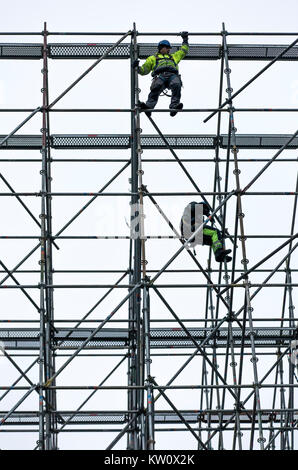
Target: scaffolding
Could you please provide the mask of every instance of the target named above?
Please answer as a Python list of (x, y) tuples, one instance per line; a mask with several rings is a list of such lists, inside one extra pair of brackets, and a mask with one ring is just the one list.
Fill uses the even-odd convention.
[[(27, 150), (31, 158), (0, 158), (1, 163), (40, 165), (40, 191), (20, 191), (1, 171), (0, 176), (4, 189), (0, 194), (2, 203), (13, 197), (37, 227), (38, 235), (22, 235), (23, 227), (18, 226), (16, 235), (5, 233), (4, 222), (0, 239), (3, 248), (9, 240), (21, 247), (32, 246), (18, 261), (7, 267), (0, 256), (2, 305), (0, 339), (2, 346), (1, 368), (9, 366), (15, 375), (1, 373), (0, 400), (0, 429), (5, 449), (5, 435), (14, 435), (14, 448), (22, 448), (23, 432), (30, 437), (31, 448), (42, 450), (72, 448), (74, 444), (64, 440), (66, 435), (79, 437), (76, 449), (88, 439), (98, 449), (152, 450), (166, 448), (255, 450), (297, 449), (298, 410), (297, 405), (297, 321), (295, 317), (293, 289), (297, 287), (297, 267), (292, 262), (298, 244), (295, 229), (298, 187), (289, 187), (286, 179), (284, 190), (254, 190), (253, 186), (273, 164), (280, 167), (281, 180), (289, 171), (297, 172), (297, 158), (289, 152), (298, 149), (298, 130), (293, 134), (238, 134), (235, 122), (239, 113), (297, 113), (297, 108), (237, 108), (237, 97), (276, 62), (298, 61), (298, 39), (287, 45), (249, 44), (228, 44), (228, 37), (298, 36), (294, 33), (228, 33), (224, 25), (219, 33), (190, 33), (190, 49), (185, 61), (216, 61), (220, 64), (218, 106), (211, 108), (186, 108), (177, 112), (204, 116), (205, 123), (214, 118), (215, 134), (165, 134), (156, 123), (156, 113), (169, 113), (169, 109), (154, 109), (150, 118), (140, 109), (140, 91), (137, 71), (132, 66), (134, 61), (155, 53), (157, 44), (139, 42), (142, 37), (165, 36), (179, 37), (180, 33), (141, 33), (134, 27), (125, 33), (100, 32), (70, 33), (49, 32), (45, 23), (42, 33), (0, 33), (7, 36), (42, 36), (42, 43), (0, 43), (0, 59), (42, 61), (42, 102), (37, 108), (0, 108), (1, 116), (11, 113), (30, 113), (10, 133), (0, 136), (0, 150)], [(210, 248), (206, 268), (189, 247), (164, 208), (164, 198), (190, 200), (206, 200), (213, 209), (212, 216), (234, 250), (231, 266), (224, 262), (215, 265)], [(101, 62), (107, 59), (130, 61), (130, 108), (57, 108), (56, 104)], [(91, 204), (107, 196), (114, 202), (119, 198), (130, 201), (130, 234), (62, 235), (74, 221), (78, 222)], [(125, 134), (58, 134), (50, 132), (50, 119), (53, 113), (95, 114), (120, 112), (130, 117), (130, 132)], [(56, 255), (64, 248), (63, 240), (79, 243), (80, 251), (90, 239), (97, 244), (122, 244), (129, 266), (87, 268), (82, 264), (74, 269), (55, 267)], [(76, 162), (99, 164), (101, 169), (118, 164), (123, 165), (95, 192), (56, 192), (52, 190), (52, 172), (58, 162), (70, 165)], [(283, 203), (292, 213), (291, 221), (282, 221), (284, 234), (274, 230), (250, 234), (245, 230), (244, 209), (247, 198), (252, 201), (250, 212), (260, 204), (260, 198), (283, 197)], [(49, 59), (94, 59), (93, 64), (53, 100), (49, 100)], [(187, 178), (187, 190), (152, 191), (146, 177), (146, 168), (170, 163)], [(265, 65), (236, 91), (232, 90), (231, 61), (267, 61)], [(60, 231), (52, 231), (56, 212), (52, 201), (63, 197), (88, 199), (73, 216), (68, 214)], [(125, 157), (57, 158), (55, 154), (64, 149), (125, 152)], [(49, 36), (110, 36), (121, 37), (114, 43), (50, 43)], [(77, 307), (71, 293), (91, 292), (90, 299), (97, 298), (85, 314), (70, 316)], [(169, 232), (151, 234), (145, 218), (150, 205)], [(209, 176), (213, 175), (213, 189), (206, 192), (193, 167), (207, 164)], [(18, 132), (33, 118), (40, 115), (41, 135), (26, 135)], [(130, 189), (126, 192), (108, 190), (121, 177), (129, 174)], [(274, 155), (241, 158), (241, 149), (255, 151), (270, 150)], [(218, 37), (220, 44), (193, 44), (199, 36)], [(240, 167), (252, 167), (252, 176), (243, 189)], [(248, 258), (256, 243), (261, 244), (263, 253), (250, 265)], [(156, 133), (144, 135), (141, 128), (141, 120), (148, 120)], [(70, 308), (70, 315), (62, 315), (60, 299), (62, 295)], [(39, 268), (25, 267), (28, 260), (38, 254)], [(20, 318), (6, 314), (15, 299)], [(27, 203), (31, 198), (38, 201), (40, 209), (38, 216)], [(92, 369), (93, 383), (85, 384), (84, 369)], [(195, 157), (181, 158), (179, 151), (196, 150)], [(169, 158), (156, 157), (152, 150), (168, 152)], [(34, 311), (33, 317), (20, 302), (20, 296)], [(222, 132), (224, 119), (228, 121), (228, 133)], [(255, 298), (260, 292), (263, 296), (260, 305)], [(84, 283), (90, 276), (97, 281)], [(170, 257), (164, 243), (170, 245)], [(113, 247), (109, 254), (113, 262)]]

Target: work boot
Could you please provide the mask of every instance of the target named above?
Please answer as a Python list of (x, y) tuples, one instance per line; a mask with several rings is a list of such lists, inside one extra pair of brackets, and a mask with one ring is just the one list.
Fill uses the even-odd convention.
[(175, 108), (171, 108), (174, 109), (170, 112), (170, 116), (174, 117), (177, 113), (178, 112), (174, 110), (182, 109), (183, 107), (183, 103), (179, 103)]
[(232, 251), (231, 249), (225, 250), (224, 250), (221, 248), (219, 248), (215, 253), (215, 258), (217, 262), (221, 262), (225, 260), (226, 262), (230, 262), (232, 259), (232, 257), (226, 255), (228, 255)]
[(149, 117), (151, 117), (151, 112), (145, 111), (147, 109), (151, 109), (145, 104), (147, 103), (141, 102), (140, 101), (140, 106), (141, 110), (144, 110), (146, 115)]

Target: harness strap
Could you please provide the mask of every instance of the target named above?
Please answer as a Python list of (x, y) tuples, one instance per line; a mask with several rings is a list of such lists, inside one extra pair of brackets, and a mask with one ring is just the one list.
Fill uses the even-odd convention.
[(163, 60), (164, 60), (172, 62), (172, 63), (174, 65), (168, 64), (163, 67), (173, 67), (178, 73), (177, 65), (175, 62), (174, 58), (173, 58), (172, 54), (168, 54), (169, 56), (169, 58), (162, 57), (158, 57), (159, 54), (158, 53), (155, 55), (156, 59), (156, 63), (153, 69), (153, 73), (154, 75), (159, 66), (159, 62)]

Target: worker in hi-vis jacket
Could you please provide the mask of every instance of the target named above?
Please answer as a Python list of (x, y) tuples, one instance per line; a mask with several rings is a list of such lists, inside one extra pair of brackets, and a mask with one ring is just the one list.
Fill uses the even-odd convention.
[[(143, 65), (139, 67), (139, 61), (138, 59), (133, 62), (133, 68), (137, 67), (138, 73), (141, 75), (146, 75), (152, 72), (153, 80), (150, 88), (150, 92), (146, 103), (141, 103), (141, 107), (143, 110), (152, 109), (156, 106), (160, 93), (165, 89), (170, 89), (172, 93), (170, 107), (171, 110), (170, 115), (175, 116), (178, 110), (183, 108), (183, 104), (180, 102), (182, 82), (179, 74), (178, 63), (185, 57), (189, 50), (188, 39), (188, 32), (182, 32), (181, 36), (183, 40), (182, 47), (172, 54), (170, 53), (171, 45), (168, 40), (163, 40), (158, 43), (158, 52), (154, 55), (149, 56)], [(152, 112), (147, 111), (146, 113), (149, 117)]]

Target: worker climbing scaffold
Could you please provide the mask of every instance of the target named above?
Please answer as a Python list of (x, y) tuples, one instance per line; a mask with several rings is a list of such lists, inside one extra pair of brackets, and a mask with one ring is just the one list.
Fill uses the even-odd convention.
[[(189, 243), (189, 246), (193, 247), (199, 244), (212, 246), (215, 258), (217, 262), (222, 262), (224, 261), (229, 262), (233, 259), (228, 255), (231, 253), (231, 249), (226, 250), (224, 247), (223, 235), (221, 231), (211, 226), (205, 225), (202, 230), (191, 239)], [(209, 218), (210, 214), (210, 206), (205, 202), (198, 203), (193, 201), (186, 206), (184, 210), (180, 225), (181, 235), (188, 241), (204, 221), (203, 217), (200, 217), (201, 214)], [(212, 218), (211, 222), (215, 222)], [(199, 236), (203, 233), (203, 237)]]
[[(153, 80), (150, 88), (150, 92), (146, 103), (140, 103), (140, 105), (143, 110), (152, 109), (156, 106), (160, 93), (166, 89), (170, 89), (172, 93), (170, 106), (169, 107), (171, 110), (170, 114), (172, 117), (176, 115), (178, 110), (183, 108), (183, 104), (180, 102), (182, 82), (179, 74), (178, 63), (185, 57), (189, 50), (188, 39), (188, 32), (185, 31), (180, 34), (183, 40), (181, 48), (171, 55), (170, 50), (172, 47), (168, 40), (163, 40), (158, 43), (158, 52), (154, 55), (148, 57), (143, 65), (139, 67), (139, 61), (137, 58), (133, 63), (133, 67), (137, 68), (139, 75), (146, 75), (152, 72)], [(151, 117), (151, 112), (147, 110), (146, 114)]]

